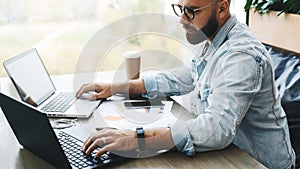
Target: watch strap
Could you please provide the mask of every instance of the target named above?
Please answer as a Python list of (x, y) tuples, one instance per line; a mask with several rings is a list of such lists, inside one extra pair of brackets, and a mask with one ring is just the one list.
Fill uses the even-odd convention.
[(145, 136), (143, 127), (137, 127), (136, 130), (138, 141), (138, 151), (144, 151), (145, 147), (145, 138), (144, 140)]

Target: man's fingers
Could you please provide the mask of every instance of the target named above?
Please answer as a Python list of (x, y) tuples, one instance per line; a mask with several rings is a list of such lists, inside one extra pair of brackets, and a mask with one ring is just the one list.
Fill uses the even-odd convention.
[(80, 89), (77, 91), (76, 96), (78, 98), (80, 98), (85, 91), (85, 87), (89, 84), (84, 84), (86, 85), (82, 85)]
[(109, 151), (111, 151), (115, 150), (115, 145), (116, 147), (115, 143), (110, 143), (112, 144), (109, 144), (100, 149), (95, 155), (95, 157), (99, 157)]
[(101, 98), (107, 98), (107, 96), (105, 94), (106, 90), (105, 92), (104, 90), (98, 93), (95, 93), (90, 95), (90, 100), (95, 100)]
[(93, 84), (86, 84), (88, 85), (83, 85), (76, 94), (76, 97), (79, 98), (84, 94), (82, 93), (85, 93), (91, 91), (95, 91), (95, 85)]
[(96, 152), (95, 156), (98, 157), (107, 152), (108, 151), (114, 151), (116, 150), (121, 151), (125, 151), (132, 150), (136, 148), (137, 141), (136, 138), (129, 133), (129, 134), (123, 131), (119, 131), (114, 129), (103, 129), (90, 136), (85, 142), (83, 146), (82, 151), (87, 154), (89, 154), (99, 147), (103, 147), (97, 152)]
[(84, 143), (82, 149), (83, 152), (86, 152), (87, 151), (89, 147), (91, 147), (93, 143), (95, 143), (99, 146), (107, 144), (113, 142), (113, 139), (109, 138), (108, 136), (110, 135), (109, 130), (111, 129), (104, 129), (100, 131), (98, 131), (98, 132), (91, 135)]
[(96, 139), (101, 137), (101, 132), (98, 132), (93, 134), (84, 142), (82, 150), (84, 153)]
[(115, 147), (115, 143), (112, 142), (114, 141), (106, 137), (107, 138), (103, 137), (102, 138), (98, 138), (89, 146), (85, 152), (86, 154), (90, 154), (93, 151), (100, 146), (103, 146), (103, 148), (101, 148), (97, 153), (96, 151), (95, 157), (99, 157), (100, 156), (108, 151), (110, 151)]
[(92, 138), (91, 137), (87, 139), (84, 143), (82, 149), (83, 153), (84, 151), (85, 153), (88, 148), (93, 142)]
[(100, 98), (101, 98), (101, 97), (100, 93), (93, 93), (95, 94), (90, 94), (90, 96), (89, 100), (93, 100), (92, 101), (97, 99)]
[(101, 143), (102, 140), (98, 139), (96, 140), (89, 146), (85, 152), (87, 154), (89, 154), (94, 150), (100, 145), (104, 143), (103, 142)]

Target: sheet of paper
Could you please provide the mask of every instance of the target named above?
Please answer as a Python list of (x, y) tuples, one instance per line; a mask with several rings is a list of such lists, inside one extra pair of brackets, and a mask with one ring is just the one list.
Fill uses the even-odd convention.
[(129, 100), (121, 100), (117, 101), (110, 101), (102, 103), (97, 112), (101, 114), (101, 118), (106, 124), (97, 124), (99, 128), (106, 126), (121, 129), (134, 129), (137, 127), (142, 126), (145, 128), (166, 127), (170, 125), (175, 122), (176, 118), (172, 115), (171, 111), (173, 103), (172, 101), (162, 101), (165, 105), (162, 107), (153, 107), (147, 108), (129, 109), (124, 106), (124, 102)]

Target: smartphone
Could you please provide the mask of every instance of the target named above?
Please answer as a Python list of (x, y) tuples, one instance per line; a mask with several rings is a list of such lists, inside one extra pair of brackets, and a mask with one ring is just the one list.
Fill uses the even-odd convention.
[(164, 105), (160, 100), (156, 100), (150, 101), (146, 100), (148, 101), (131, 102), (124, 102), (124, 104), (126, 108), (138, 108), (153, 107), (163, 107)]

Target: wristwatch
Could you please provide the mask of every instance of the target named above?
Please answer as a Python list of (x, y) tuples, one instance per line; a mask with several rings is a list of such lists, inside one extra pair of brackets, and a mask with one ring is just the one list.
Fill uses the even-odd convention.
[(138, 151), (144, 151), (145, 147), (145, 141), (144, 136), (145, 138), (144, 133), (143, 127), (137, 127), (136, 130), (137, 135), (138, 139)]

